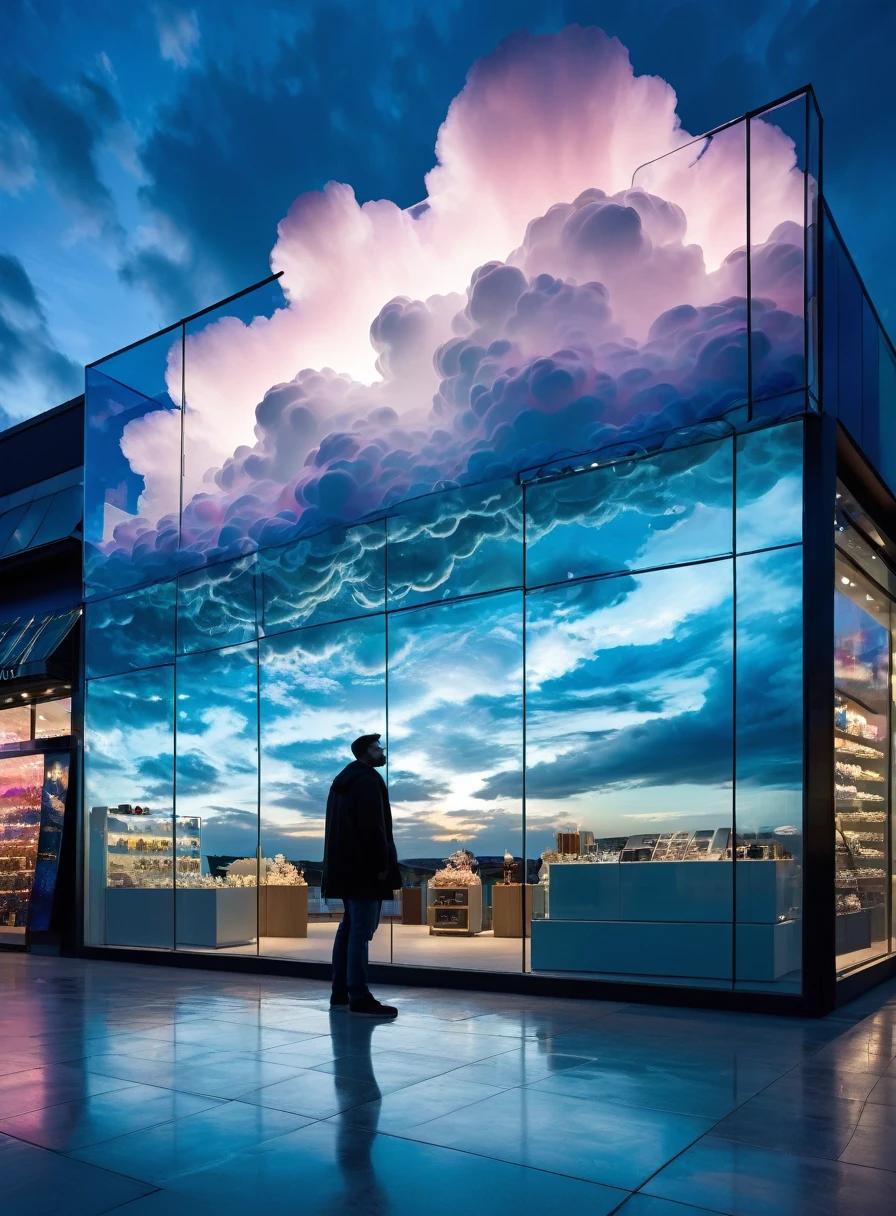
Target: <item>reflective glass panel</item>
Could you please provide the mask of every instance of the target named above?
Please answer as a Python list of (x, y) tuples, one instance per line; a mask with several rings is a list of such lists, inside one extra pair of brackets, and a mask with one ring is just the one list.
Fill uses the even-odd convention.
[(801, 985), (802, 878), (803, 857), (802, 590), (802, 547), (748, 555), (737, 559), (737, 611), (736, 762), (735, 785), (737, 939), (735, 979), (738, 987), (799, 992)]
[[(410, 964), (519, 972), (523, 965), (522, 900), (530, 878), (523, 863), (522, 804), (523, 688), (523, 604), (521, 592), (506, 593), (395, 614), (389, 622), (389, 782), (396, 841), (403, 879), (401, 924), (393, 926), (393, 960)], [(463, 849), (472, 856), (472, 869), (445, 861)], [(514, 890), (503, 890), (505, 853)]]
[(175, 770), (177, 870), (177, 948), (255, 953), (257, 938), (258, 758), (257, 646), (252, 644), (178, 658), (176, 669), (176, 761)]
[[(631, 400), (633, 423), (629, 433), (638, 442), (652, 431), (667, 432), (711, 418), (736, 417), (746, 409), (749, 384), (747, 282), (747, 122), (734, 123), (709, 138), (699, 138), (638, 168), (624, 202), (637, 210), (660, 263), (670, 267), (685, 253), (678, 242), (700, 247), (702, 289), (699, 306), (686, 302), (675, 272), (660, 286), (660, 276), (650, 275), (651, 288), (641, 296), (648, 283), (637, 270), (630, 274), (630, 289), (646, 311), (651, 303), (656, 312), (646, 336), (649, 355), (634, 359), (619, 379), (619, 398)], [(620, 412), (614, 399), (605, 416), (615, 421)], [(648, 375), (647, 367), (662, 369), (661, 375)]]
[(0, 708), (0, 745), (28, 741), (31, 737), (31, 705), (12, 704), (13, 696), (2, 698), (2, 704), (7, 707)]
[(85, 399), (85, 517), (84, 521), (85, 579), (88, 594), (113, 592), (136, 584), (162, 578), (175, 573), (179, 528), (181, 440), (181, 330), (177, 328), (141, 343), (133, 349), (87, 369)]
[(750, 120), (750, 161), (751, 381), (753, 413), (773, 414), (777, 412), (769, 399), (783, 398), (806, 385), (805, 256), (805, 227), (808, 107), (808, 94), (803, 94)]
[[(326, 804), (330, 783), (353, 758), (349, 744), (361, 734), (386, 733), (385, 620), (382, 615), (313, 627), (265, 639), (260, 642), (261, 732), (261, 852), (265, 863), (264, 886), (296, 888), (289, 892), (273, 891), (261, 897), (260, 951), (264, 954), (329, 961), (342, 907), (341, 901), (320, 898)], [(371, 958), (385, 962), (392, 956), (388, 923), (389, 909), (371, 944)], [(301, 891), (292, 870), (300, 871), (306, 885)]]
[(265, 422), (265, 399), (270, 389), (299, 372), (291, 354), (292, 342), (287, 342), (277, 358), (265, 339), (271, 332), (267, 321), (285, 302), (281, 284), (275, 279), (211, 309), (185, 323), (184, 343), (183, 505), (181, 523), (181, 569), (233, 558), (290, 537), (282, 532), (285, 519), (298, 517), (293, 489), (309, 448), (301, 442), (313, 437), (315, 419), (305, 417), (306, 427), (287, 425), (278, 437), (280, 446), (256, 442)]
[(530, 587), (592, 575), (685, 562), (732, 552), (733, 448), (732, 439), (683, 447), (642, 460), (624, 461), (591, 471), (526, 486), (527, 531), (526, 580)]
[(258, 558), (263, 580), (263, 629), (268, 634), (383, 611), (385, 604), (385, 523), (381, 522), (349, 529), (337, 528), (289, 545), (262, 551)]
[(6, 558), (27, 549), (31, 544), (37, 532), (45, 518), (52, 500), (52, 496), (45, 496), (30, 503), (19, 521), (0, 550), (0, 558)]
[(88, 603), (85, 608), (85, 640), (87, 673), (89, 678), (172, 663), (174, 656), (176, 583), (172, 581), (154, 584), (116, 597)]
[(802, 498), (803, 426), (800, 421), (739, 434), (736, 439), (736, 545), (738, 553), (800, 542), (802, 537)]
[(540, 860), (545, 916), (532, 922), (532, 969), (538, 971), (598, 973), (649, 981), (728, 987), (732, 978), (732, 867), (729, 853), (732, 824), (733, 732), (733, 593), (731, 560), (606, 579), (530, 594), (527, 599), (526, 792), (527, 854)]
[[(863, 354), (862, 350), (863, 300), (861, 284), (844, 248), (838, 241), (836, 247), (838, 263), (837, 287), (838, 309), (836, 334), (838, 345), (837, 361), (833, 368), (824, 367), (825, 383), (835, 371), (838, 379), (837, 391), (838, 416), (854, 440), (861, 446), (864, 440), (862, 406)], [(829, 290), (825, 282), (825, 294)]]
[(174, 902), (173, 881), (174, 833), (174, 666), (88, 681), (85, 710), (84, 807), (86, 831), (86, 939), (88, 944), (170, 948), (174, 946)]
[(35, 738), (42, 739), (71, 735), (71, 697), (48, 701), (38, 702), (35, 707)]
[(890, 877), (888, 871), (891, 746), (888, 717), (890, 710), (890, 601), (877, 584), (869, 580), (838, 550), (835, 563), (834, 624), (835, 868), (836, 947), (838, 970), (848, 970), (886, 952), (889, 942)]
[(880, 333), (878, 323), (868, 297), (863, 294), (861, 326), (862, 356), (862, 379), (860, 389), (862, 401), (862, 451), (876, 468), (880, 468), (880, 376)]
[(885, 481), (891, 489), (896, 488), (896, 361), (889, 344), (882, 334), (879, 346), (880, 361), (879, 368), (879, 395), (880, 471)]
[(504, 482), (436, 493), (409, 503), (387, 521), (389, 586), (388, 601), (391, 609), (522, 585), (522, 490), (517, 484)]
[(251, 641), (257, 638), (256, 579), (257, 571), (255, 555), (229, 562), (222, 562), (178, 579), (177, 604), (177, 647), (179, 655)]
[(0, 944), (23, 946), (25, 941), (25, 931), (37, 857), (41, 810), (41, 797), (44, 773), (44, 758), (40, 755), (0, 758)]

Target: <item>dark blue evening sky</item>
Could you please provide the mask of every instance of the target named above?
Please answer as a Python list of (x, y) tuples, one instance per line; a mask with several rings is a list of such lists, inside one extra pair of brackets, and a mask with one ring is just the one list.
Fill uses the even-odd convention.
[(896, 42), (896, 6), (876, 0), (758, 0), (741, 6), (710, 0), (396, 0), (195, 0), (182, 3), (104, 0), (4, 0), (0, 8), (0, 427), (74, 395), (82, 388), (82, 364), (265, 276), (278, 222), (296, 196), (334, 179), (350, 182), (361, 200), (384, 197), (408, 206), (422, 196), (439, 125), (472, 63), (514, 30), (550, 31), (574, 22), (598, 25), (628, 46), (636, 72), (661, 75), (677, 89), (682, 125), (697, 133), (801, 85), (814, 83), (825, 120), (826, 194), (870, 291), (891, 331), (896, 313), (892, 200), (896, 184), (892, 50)]

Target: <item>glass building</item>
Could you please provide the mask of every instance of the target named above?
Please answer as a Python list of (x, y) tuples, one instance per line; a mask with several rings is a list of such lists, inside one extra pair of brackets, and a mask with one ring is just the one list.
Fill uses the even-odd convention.
[[(324, 973), (342, 906), (320, 896), (326, 792), (359, 733), (383, 733), (402, 882), (370, 947), (382, 978), (606, 994), (819, 1012), (887, 974), (894, 958), (891, 739), (893, 605), (896, 599), (896, 359), (823, 201), (820, 112), (807, 89), (639, 168), (620, 196), (591, 190), (534, 221), (514, 258), (481, 265), (459, 301), (449, 335), (432, 346), (436, 391), (396, 407), (397, 385), (415, 356), (414, 302), (389, 300), (370, 331), (388, 393), (332, 372), (265, 362), (292, 309), (276, 277), (89, 367), (85, 386), (83, 948), (92, 955), (187, 952), (199, 963)], [(724, 197), (717, 250), (696, 260), (681, 218), (710, 212)], [(626, 326), (612, 312), (618, 298), (631, 303)]]

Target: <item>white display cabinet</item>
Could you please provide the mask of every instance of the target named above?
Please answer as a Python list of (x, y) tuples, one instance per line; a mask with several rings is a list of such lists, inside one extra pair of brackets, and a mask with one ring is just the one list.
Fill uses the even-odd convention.
[[(115, 808), (93, 807), (90, 813), (89, 870), (89, 941), (112, 946), (171, 949), (174, 945), (212, 949), (249, 945), (257, 939), (257, 888), (189, 887), (190, 878), (201, 874), (201, 820), (195, 817), (174, 819), (163, 815), (138, 815)], [(175, 860), (177, 877), (185, 884), (176, 888), (173, 879)]]
[(549, 867), (550, 919), (532, 921), (532, 966), (534, 970), (613, 973), (617, 975), (721, 980), (732, 976), (734, 944), (731, 920), (736, 922), (737, 979), (772, 982), (800, 966), (800, 922), (793, 914), (798, 895), (798, 872), (794, 860), (729, 860), (596, 863), (580, 862), (553, 864)]

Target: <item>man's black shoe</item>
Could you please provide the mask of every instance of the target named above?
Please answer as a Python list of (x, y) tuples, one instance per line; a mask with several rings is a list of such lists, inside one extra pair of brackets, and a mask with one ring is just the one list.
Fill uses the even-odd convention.
[(368, 993), (365, 996), (349, 1003), (349, 1010), (351, 1014), (375, 1018), (390, 1019), (398, 1016), (398, 1008), (383, 1005), (375, 999), (372, 994)]
[(329, 1007), (331, 1011), (346, 1011), (349, 1007), (349, 998), (347, 993), (340, 993), (332, 992)]

